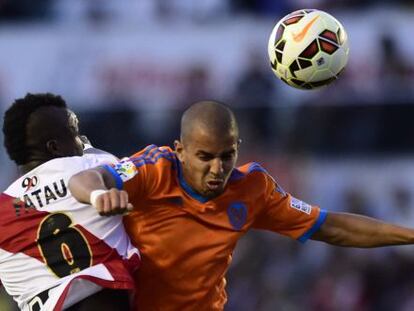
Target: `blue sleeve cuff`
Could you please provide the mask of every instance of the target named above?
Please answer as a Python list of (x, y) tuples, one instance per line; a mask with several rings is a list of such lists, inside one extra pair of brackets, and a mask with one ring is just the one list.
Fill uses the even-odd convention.
[(301, 243), (305, 243), (320, 227), (324, 222), (326, 219), (327, 215), (327, 211), (322, 209), (321, 208), (319, 216), (317, 220), (313, 226), (306, 232), (300, 237), (298, 239)]
[(122, 190), (123, 186), (123, 182), (121, 178), (115, 170), (114, 168), (109, 165), (103, 165), (103, 168), (107, 170), (112, 175), (114, 179), (116, 184), (116, 188), (119, 190)]

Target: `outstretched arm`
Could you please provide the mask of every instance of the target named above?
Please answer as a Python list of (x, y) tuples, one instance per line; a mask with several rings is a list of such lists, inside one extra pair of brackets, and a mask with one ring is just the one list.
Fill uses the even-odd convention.
[(339, 246), (357, 247), (366, 248), (393, 245), (414, 244), (414, 230), (395, 225), (389, 224), (376, 219), (356, 214), (344, 213), (339, 213), (329, 212), (325, 221), (318, 231), (310, 239), (323, 241), (327, 243)]
[(74, 198), (80, 202), (93, 205), (101, 215), (106, 215), (108, 216), (117, 214), (121, 214), (133, 208), (131, 204), (128, 201), (128, 195), (126, 191), (116, 189), (116, 182), (113, 176), (105, 169), (101, 167), (86, 170), (76, 174), (70, 178), (68, 186)]

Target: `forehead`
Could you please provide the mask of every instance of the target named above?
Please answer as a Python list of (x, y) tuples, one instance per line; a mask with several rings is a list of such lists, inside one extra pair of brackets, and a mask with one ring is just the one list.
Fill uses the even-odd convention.
[(184, 144), (189, 149), (194, 152), (202, 151), (208, 153), (216, 154), (236, 149), (237, 146), (238, 136), (236, 132), (232, 130), (221, 132), (214, 131), (200, 127), (196, 127), (193, 131)]

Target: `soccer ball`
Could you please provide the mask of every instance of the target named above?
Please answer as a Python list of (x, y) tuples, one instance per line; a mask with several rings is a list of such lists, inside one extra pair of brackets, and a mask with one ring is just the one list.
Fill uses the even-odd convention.
[(305, 9), (296, 11), (282, 18), (273, 29), (269, 39), (268, 48), (268, 52), (272, 69), (276, 76), (289, 85), (301, 89), (312, 89), (327, 85), (338, 78), (339, 74), (343, 71), (347, 63), (349, 51), (347, 35), (343, 26), (334, 17), (327, 13), (319, 10), (311, 9)]

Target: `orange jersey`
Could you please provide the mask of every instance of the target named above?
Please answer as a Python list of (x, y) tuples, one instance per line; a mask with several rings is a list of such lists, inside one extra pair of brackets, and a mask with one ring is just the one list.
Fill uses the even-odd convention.
[(208, 200), (193, 191), (186, 183), (181, 174), (180, 164), (173, 151), (168, 147), (159, 147), (151, 145), (115, 166), (106, 168), (114, 175), (119, 187), (123, 186), (136, 209), (123, 219), (128, 232), (134, 244), (139, 247), (142, 257), (142, 263), (136, 276), (137, 294), (135, 310), (153, 311), (186, 310), (222, 310), (227, 299), (225, 289), (225, 274), (231, 261), (233, 251), (240, 237), (251, 228), (270, 230), (305, 242), (319, 227), (326, 217), (326, 212), (303, 202), (286, 193), (277, 185), (272, 177), (258, 163), (249, 163), (233, 170), (224, 193), (213, 199)]

